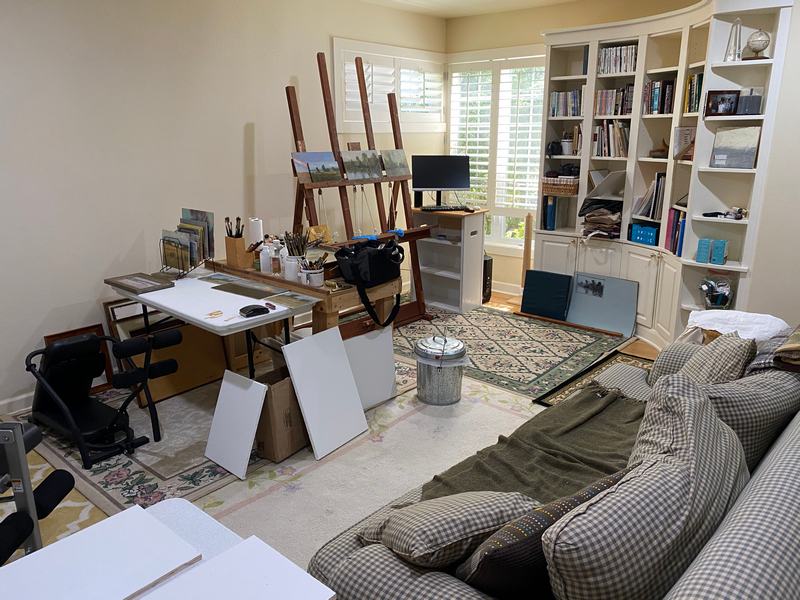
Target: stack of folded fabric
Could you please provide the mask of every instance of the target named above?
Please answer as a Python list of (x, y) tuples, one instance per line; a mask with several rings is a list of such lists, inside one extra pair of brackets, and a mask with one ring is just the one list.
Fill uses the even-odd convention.
[(613, 211), (607, 208), (598, 208), (593, 210), (585, 215), (582, 234), (586, 236), (596, 232), (600, 235), (613, 239), (620, 238), (621, 222), (621, 213), (617, 211)]
[(800, 326), (798, 326), (791, 334), (785, 342), (776, 350), (774, 362), (777, 367), (794, 371), (800, 371)]

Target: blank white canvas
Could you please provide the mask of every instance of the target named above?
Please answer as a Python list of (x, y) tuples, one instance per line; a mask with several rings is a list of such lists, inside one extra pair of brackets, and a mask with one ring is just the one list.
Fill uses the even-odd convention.
[(367, 410), (393, 397), (396, 391), (396, 383), (393, 348), (393, 328), (389, 326), (344, 341), (345, 347), (363, 408)]
[(254, 535), (226, 551), (169, 581), (145, 596), (149, 600), (171, 600), (175, 599), (210, 600), (233, 598), (240, 600), (262, 600), (274, 598), (284, 600), (331, 600), (335, 593)]
[(318, 460), (335, 450), (367, 429), (367, 422), (339, 328), (335, 327), (283, 347), (284, 354), (315, 456)]
[(134, 506), (31, 554), (0, 568), (0, 591), (3, 598), (57, 598), (61, 600), (90, 600), (125, 599), (134, 597), (160, 580), (199, 560), (202, 554), (139, 506)]
[(256, 431), (267, 389), (267, 386), (227, 370), (224, 375), (217, 402), (205, 451), (205, 456), (241, 479), (245, 479), (247, 467), (253, 446)]

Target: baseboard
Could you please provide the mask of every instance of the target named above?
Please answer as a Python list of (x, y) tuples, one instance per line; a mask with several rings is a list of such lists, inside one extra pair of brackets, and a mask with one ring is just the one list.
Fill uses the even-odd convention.
[(498, 292), (515, 296), (522, 294), (522, 289), (520, 285), (513, 284), (511, 283), (494, 280), (492, 282), (492, 290)]
[(10, 398), (0, 400), (0, 416), (5, 415), (13, 415), (21, 411), (29, 409), (31, 408), (33, 397), (33, 391), (31, 391), (26, 393)]

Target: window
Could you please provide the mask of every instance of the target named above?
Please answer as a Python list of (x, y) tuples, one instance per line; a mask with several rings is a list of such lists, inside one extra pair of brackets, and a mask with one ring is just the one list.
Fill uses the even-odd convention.
[(444, 55), (435, 53), (370, 43), (334, 38), (335, 84), (335, 97), (345, 101), (336, 103), (337, 123), (342, 133), (363, 133), (363, 118), (354, 58), (361, 56), (363, 63), (371, 117), (375, 132), (391, 132), (387, 95), (394, 92), (397, 96), (403, 132), (444, 132)]
[(458, 196), (464, 200), (490, 209), (490, 216), (486, 221), (486, 238), (488, 243), (521, 244), (524, 237), (525, 214), (537, 210), (541, 145), (544, 84), (544, 63), (542, 56), (514, 59), (494, 58), (450, 65), (449, 153), (470, 155), (472, 192)]

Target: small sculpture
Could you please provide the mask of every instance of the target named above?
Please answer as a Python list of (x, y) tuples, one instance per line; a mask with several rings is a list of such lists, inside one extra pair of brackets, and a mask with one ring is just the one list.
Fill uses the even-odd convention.
[(768, 48), (771, 42), (770, 34), (760, 29), (751, 34), (748, 38), (746, 46), (749, 50), (753, 52), (753, 57), (746, 57), (746, 60), (759, 60), (769, 58), (761, 53)]
[(742, 46), (741, 37), (742, 23), (741, 19), (737, 17), (731, 28), (724, 61), (727, 62), (734, 62), (742, 60)]

